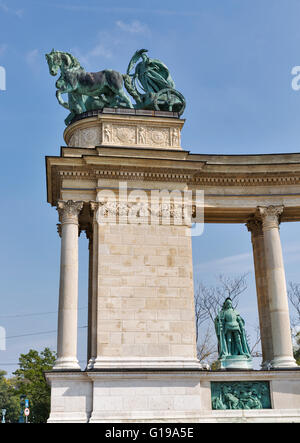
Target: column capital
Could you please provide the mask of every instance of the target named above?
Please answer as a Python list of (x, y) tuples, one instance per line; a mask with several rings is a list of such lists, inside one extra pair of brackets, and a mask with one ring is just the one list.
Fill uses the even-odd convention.
[(94, 201), (90, 201), (89, 204), (89, 206), (91, 217), (95, 216), (94, 215), (98, 209), (100, 205), (100, 202)]
[(59, 215), (59, 219), (62, 225), (63, 224), (70, 223), (70, 224), (74, 224), (78, 225), (78, 216), (80, 212), (83, 207), (83, 202), (81, 201), (77, 201), (77, 202), (70, 200), (66, 201), (58, 201), (57, 204), (57, 208)]
[(252, 214), (248, 219), (246, 223), (246, 226), (249, 232), (251, 232), (252, 237), (256, 237), (263, 236), (262, 223), (262, 222), (261, 218), (256, 215), (258, 214)]
[(274, 228), (278, 229), (279, 227), (280, 221), (280, 217), (283, 211), (284, 207), (283, 205), (274, 206), (272, 205), (267, 207), (263, 206), (258, 206), (257, 209), (257, 213), (256, 211), (257, 216), (261, 218), (263, 228), (264, 232), (265, 230), (269, 230)]

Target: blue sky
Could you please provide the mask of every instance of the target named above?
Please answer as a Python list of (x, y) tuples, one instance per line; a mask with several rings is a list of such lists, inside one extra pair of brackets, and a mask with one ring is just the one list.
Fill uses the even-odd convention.
[[(300, 152), (300, 92), (291, 88), (291, 69), (300, 63), (300, 2), (295, 0), (171, 0), (144, 2), (137, 1), (65, 0), (0, 0), (0, 65), (6, 69), (6, 91), (0, 91), (1, 207), (1, 251), (0, 255), (1, 285), (0, 326), (7, 328), (7, 351), (0, 351), (0, 366), (9, 372), (15, 369), (19, 354), (33, 348), (56, 347), (56, 333), (10, 338), (21, 335), (56, 330), (57, 316), (60, 240), (56, 232), (57, 212), (46, 203), (45, 155), (59, 155), (66, 112), (55, 100), (55, 79), (49, 75), (44, 55), (53, 48), (73, 52), (87, 70), (94, 71), (110, 68), (124, 73), (135, 49), (148, 48), (150, 56), (161, 59), (169, 68), (177, 88), (186, 98), (185, 124), (182, 136), (183, 148), (196, 153), (218, 153), (231, 154)], [(249, 326), (257, 324), (257, 313), (250, 236), (245, 227), (240, 225), (206, 225), (203, 236), (193, 239), (195, 279), (211, 284), (220, 272), (232, 275), (249, 272), (247, 293), (240, 305), (240, 310)], [(281, 225), (282, 243), (288, 281), (299, 282), (300, 243), (298, 239), (299, 223)], [(80, 240), (79, 326), (86, 326), (87, 302), (87, 241), (83, 236)], [(85, 360), (85, 328), (79, 331), (79, 359)]]

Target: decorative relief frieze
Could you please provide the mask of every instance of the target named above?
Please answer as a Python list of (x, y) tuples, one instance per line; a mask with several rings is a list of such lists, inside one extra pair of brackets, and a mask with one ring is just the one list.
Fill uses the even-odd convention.
[(104, 145), (134, 147), (166, 148), (181, 149), (180, 140), (180, 130), (182, 122), (175, 126), (174, 122), (169, 121), (162, 123), (158, 122), (155, 126), (152, 122), (146, 121), (125, 123), (121, 122), (117, 122), (107, 120), (90, 126), (82, 127), (75, 127), (66, 138), (67, 143), (69, 147), (93, 148), (96, 146)]
[(113, 142), (118, 145), (119, 143), (123, 144), (128, 145), (136, 144), (136, 128), (133, 126), (119, 126), (115, 125), (112, 127), (113, 135)]
[(99, 223), (115, 221), (129, 223), (147, 223), (169, 224), (169, 223), (177, 225), (190, 225), (196, 213), (196, 205), (192, 204), (169, 202), (158, 202), (154, 204), (150, 202), (134, 202), (108, 201), (98, 201), (96, 202), (90, 202), (90, 207), (93, 214)]
[(151, 140), (150, 144), (152, 144), (160, 146), (170, 146), (169, 135), (169, 131), (167, 128), (163, 129), (149, 128), (151, 129), (148, 129)]
[(100, 131), (98, 127), (89, 127), (80, 129), (74, 131), (70, 138), (69, 142), (69, 146), (80, 147), (89, 148), (93, 148), (98, 144), (100, 143)]

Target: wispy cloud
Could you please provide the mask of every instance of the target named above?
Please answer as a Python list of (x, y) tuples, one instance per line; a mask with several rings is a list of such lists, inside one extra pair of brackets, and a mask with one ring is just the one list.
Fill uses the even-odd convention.
[[(254, 266), (252, 249), (253, 248), (249, 247), (249, 252), (227, 256), (213, 260), (208, 261), (204, 262), (196, 263), (194, 269), (196, 274), (203, 275), (206, 273), (210, 273), (214, 275), (220, 273), (228, 274), (231, 273), (238, 273), (254, 272)], [(300, 261), (300, 243), (289, 243), (282, 244), (285, 268), (288, 265)]]
[(97, 58), (101, 58), (110, 59), (112, 56), (112, 52), (110, 48), (103, 43), (98, 43), (92, 48), (88, 51), (83, 54), (80, 54), (80, 60), (83, 64), (87, 64), (88, 66), (91, 62), (91, 59)]
[(72, 48), (72, 52), (79, 61), (81, 65), (88, 69), (92, 66), (94, 61), (101, 58), (106, 59), (110, 59), (113, 54), (111, 47), (104, 41), (107, 39), (99, 38), (100, 41), (95, 44), (91, 49), (87, 51), (83, 51), (77, 47)]
[(149, 31), (149, 29), (147, 25), (142, 23), (138, 20), (134, 20), (129, 23), (127, 23), (121, 20), (117, 20), (119, 21), (116, 21), (116, 25), (120, 30), (134, 34), (143, 33), (148, 33)]
[(194, 269), (195, 273), (200, 275), (205, 273), (210, 272), (214, 274), (223, 273), (225, 274), (250, 272), (254, 270), (253, 259), (252, 253), (248, 252), (250, 253), (245, 253), (228, 256), (218, 259), (196, 264)]
[(0, 1), (0, 11), (6, 13), (14, 15), (20, 18), (23, 16), (24, 10), (22, 9), (16, 9), (6, 6), (8, 5), (1, 0)]

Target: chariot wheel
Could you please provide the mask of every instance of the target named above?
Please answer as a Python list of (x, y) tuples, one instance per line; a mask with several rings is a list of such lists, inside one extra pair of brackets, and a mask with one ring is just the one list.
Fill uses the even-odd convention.
[(184, 112), (185, 106), (185, 100), (182, 94), (178, 91), (174, 89), (170, 88), (165, 88), (156, 93), (153, 102), (155, 110), (159, 111), (164, 111), (177, 112), (180, 116)]

